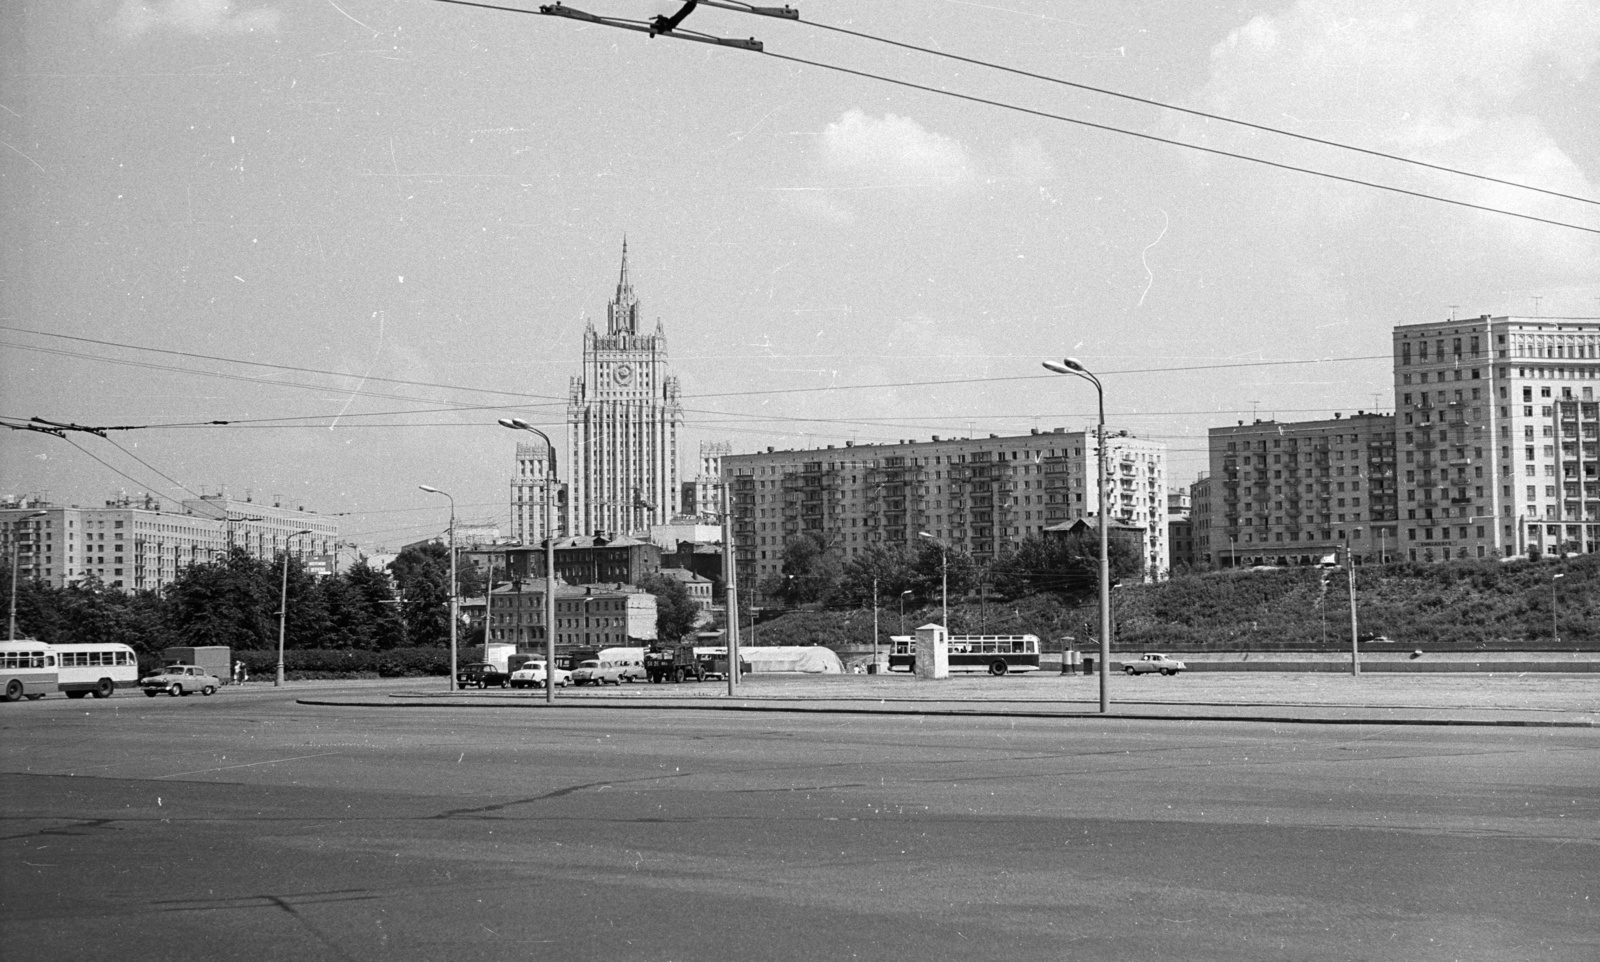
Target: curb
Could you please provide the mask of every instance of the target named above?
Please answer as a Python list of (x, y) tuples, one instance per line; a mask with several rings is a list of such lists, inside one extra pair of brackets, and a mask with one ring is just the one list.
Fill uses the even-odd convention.
[[(617, 710), (712, 711), (763, 713), (913, 716), (1058, 719), (1089, 721), (1145, 721), (1262, 723), (1284, 725), (1397, 726), (1422, 727), (1492, 727), (1592, 729), (1598, 726), (1594, 720), (1370, 718), (1320, 718), (1256, 715), (1113, 713), (949, 708), (865, 707), (730, 704), (588, 703), (569, 700), (557, 706)], [(314, 707), (355, 707), (359, 708), (521, 710), (545, 706), (540, 703), (479, 703), (330, 701), (296, 698), (295, 704)]]

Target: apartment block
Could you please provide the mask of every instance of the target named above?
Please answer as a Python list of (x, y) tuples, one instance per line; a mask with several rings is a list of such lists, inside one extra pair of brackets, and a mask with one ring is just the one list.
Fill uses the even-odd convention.
[[(517, 443), (515, 473), (510, 482), (510, 539), (524, 545), (540, 545), (547, 535), (546, 518), (550, 519), (556, 537), (565, 536), (567, 486), (556, 480), (551, 460), (552, 450), (542, 443)], [(546, 509), (547, 496), (550, 502), (548, 515)]]
[(61, 506), (38, 499), (20, 499), (0, 504), (0, 551), (17, 558), (19, 576), (61, 587), (93, 580), (111, 588), (133, 591), (158, 589), (174, 581), (187, 565), (212, 562), (225, 556), (231, 546), (241, 547), (253, 557), (270, 560), (288, 547), (299, 557), (330, 564), (338, 542), (339, 522), (275, 502), (270, 504), (211, 496), (183, 502), (179, 510), (163, 510), (159, 500), (150, 496), (112, 498), (99, 507)]
[(1393, 332), (1394, 374), (1400, 464), (1405, 558), (1422, 561), (1456, 558), (1531, 556), (1593, 552), (1600, 541), (1600, 426), (1600, 318), (1482, 317), (1397, 327)]
[(1395, 421), (1394, 416), (1359, 412), (1355, 416), (1294, 423), (1258, 420), (1210, 430), (1210, 471), (1195, 492), (1206, 497), (1206, 508), (1197, 511), (1196, 562), (1217, 567), (1312, 564), (1348, 549), (1361, 563), (1396, 558), (1398, 550)]
[[(1099, 514), (1095, 432), (1058, 430), (1017, 436), (949, 439), (778, 451), (728, 456), (721, 467), (731, 489), (734, 542), (740, 577), (746, 583), (781, 572), (784, 542), (805, 532), (817, 534), (836, 555), (845, 560), (875, 545), (910, 545), (923, 532), (968, 551), (980, 562), (991, 560), (1050, 527)], [(1166, 446), (1117, 431), (1105, 439), (1111, 518), (1144, 529), (1145, 568), (1152, 577), (1164, 577), (1168, 569)]]

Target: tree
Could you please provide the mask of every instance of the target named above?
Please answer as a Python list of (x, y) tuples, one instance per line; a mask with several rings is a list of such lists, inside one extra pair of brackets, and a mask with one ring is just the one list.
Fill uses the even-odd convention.
[(945, 548), (931, 539), (918, 539), (913, 552), (911, 588), (921, 600), (930, 601), (941, 599), (945, 590), (947, 573), (948, 592), (953, 597), (962, 597), (983, 581), (983, 571), (965, 548), (958, 545), (950, 545)]
[(260, 650), (276, 647), (278, 588), (272, 566), (249, 556), (242, 548), (235, 547), (221, 562), (189, 565), (164, 590), (168, 624), (179, 643), (198, 646), (222, 645), (241, 650)]
[(405, 603), (401, 606), (408, 639), (412, 645), (438, 647), (449, 643), (449, 550), (446, 545), (429, 542), (404, 548), (390, 567)]
[(700, 611), (682, 582), (669, 576), (654, 574), (642, 579), (639, 586), (655, 596), (657, 612), (656, 621), (657, 637), (662, 644), (674, 644), (695, 630)]
[(872, 603), (874, 580), (877, 585), (877, 596), (882, 604), (898, 600), (902, 592), (908, 590), (916, 591), (922, 585), (915, 566), (915, 555), (903, 544), (872, 544), (845, 561), (834, 600), (853, 605), (868, 605)]
[(772, 586), (775, 590), (768, 592), (793, 605), (827, 600), (838, 582), (840, 574), (840, 565), (820, 535), (812, 532), (806, 532), (789, 538), (783, 547), (782, 582)]
[[(1097, 588), (1099, 572), (1099, 544), (1097, 532), (1058, 537), (1031, 536), (1023, 540), (1015, 551), (996, 561), (990, 568), (991, 579), (999, 593), (1007, 597), (1021, 597), (1033, 594), (1048, 593), (1066, 597), (1090, 593)], [(1139, 573), (1141, 561), (1137, 548), (1120, 539), (1112, 539), (1107, 546), (1113, 580), (1133, 577)]]
[(366, 626), (360, 638), (374, 649), (386, 650), (401, 646), (405, 643), (405, 633), (400, 611), (388, 574), (374, 567), (363, 557), (343, 575), (347, 588), (346, 601)]

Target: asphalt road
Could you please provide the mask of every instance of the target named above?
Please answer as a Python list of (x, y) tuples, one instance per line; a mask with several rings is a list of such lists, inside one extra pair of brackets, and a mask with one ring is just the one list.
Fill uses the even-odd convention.
[(418, 711), (296, 705), (291, 691), (224, 692), (213, 698), (60, 700), (0, 706), (1, 932), (5, 959), (500, 960), (1024, 959), (1143, 960), (1600, 960), (1600, 735), (1591, 729), (1335, 726), (1095, 719), (798, 715), (570, 707), (488, 711), (449, 706)]

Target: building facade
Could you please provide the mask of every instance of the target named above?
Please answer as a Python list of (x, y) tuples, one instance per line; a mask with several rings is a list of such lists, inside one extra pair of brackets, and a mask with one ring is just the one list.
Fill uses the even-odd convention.
[(651, 524), (665, 523), (680, 512), (681, 496), (678, 462), (678, 438), (683, 418), (677, 378), (669, 373), (666, 336), (659, 320), (653, 333), (641, 333), (641, 306), (629, 282), (626, 242), (615, 297), (608, 303), (606, 332), (601, 334), (589, 323), (584, 331), (582, 373), (572, 379), (568, 409), (569, 461), (572, 465), (567, 506), (567, 532), (625, 534), (647, 531)]
[(567, 488), (554, 477), (550, 448), (542, 443), (519, 443), (517, 443), (515, 472), (510, 482), (510, 539), (520, 544), (531, 545), (541, 544), (546, 536), (546, 492), (552, 504), (548, 515), (558, 538), (566, 535), (567, 510), (566, 506)]
[(1593, 552), (1600, 543), (1600, 378), (1600, 318), (1482, 317), (1397, 327), (1393, 333), (1394, 377), (1403, 495), (1401, 506), (1406, 559), (1423, 561), (1457, 558), (1530, 556)]
[[(980, 562), (990, 561), (1051, 526), (1094, 515), (1099, 511), (1095, 433), (1057, 431), (1017, 436), (903, 442), (891, 445), (848, 445), (817, 450), (776, 450), (725, 457), (722, 468), (731, 488), (734, 545), (739, 578), (745, 583), (781, 572), (784, 542), (801, 533), (817, 534), (831, 551), (844, 560), (874, 545), (908, 546), (923, 533), (967, 550)], [(1154, 577), (1164, 577), (1168, 568), (1165, 446), (1120, 432), (1106, 437), (1111, 518), (1144, 529), (1145, 569)]]
[(151, 496), (113, 498), (100, 507), (60, 506), (35, 498), (0, 504), (0, 549), (9, 558), (16, 549), (19, 576), (61, 587), (95, 581), (107, 587), (131, 591), (157, 590), (173, 582), (187, 565), (221, 560), (232, 546), (244, 549), (253, 558), (268, 560), (279, 557), (286, 547), (303, 561), (331, 564), (338, 545), (339, 522), (277, 501), (268, 503), (209, 496), (183, 502), (180, 510), (162, 510), (160, 501)]
[(1361, 563), (1399, 557), (1394, 416), (1359, 412), (1354, 417), (1291, 423), (1261, 420), (1210, 430), (1210, 508), (1203, 514), (1209, 526), (1199, 531), (1206, 539), (1197, 546), (1198, 562), (1224, 568), (1315, 564), (1349, 549)]
[(582, 586), (575, 589), (558, 591), (556, 602), (556, 627), (557, 665), (562, 665), (563, 655), (567, 655), (565, 667), (574, 667), (570, 655), (577, 650), (648, 646), (657, 636), (655, 595), (640, 590), (600, 586)]
[(722, 486), (721, 463), (723, 458), (732, 454), (732, 447), (728, 442), (702, 442), (699, 449), (699, 469), (694, 479), (683, 483), (682, 510), (685, 516), (708, 522), (720, 522), (722, 513)]

